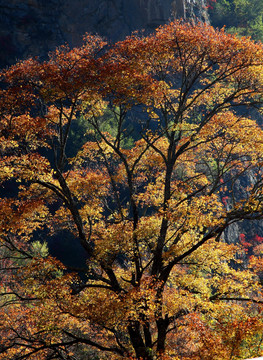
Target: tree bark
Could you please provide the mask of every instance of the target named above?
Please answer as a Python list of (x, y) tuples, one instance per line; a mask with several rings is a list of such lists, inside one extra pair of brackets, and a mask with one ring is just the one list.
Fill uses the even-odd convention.
[(140, 322), (136, 322), (129, 326), (128, 327), (128, 328), (130, 339), (136, 355), (136, 359), (141, 360), (153, 360), (153, 356), (151, 352), (151, 349), (147, 347), (144, 341), (140, 331)]
[(157, 347), (157, 354), (160, 355), (164, 353), (165, 349), (165, 345), (166, 339), (167, 329), (169, 325), (169, 320), (167, 316), (163, 319), (164, 318), (160, 318), (156, 321), (158, 330)]

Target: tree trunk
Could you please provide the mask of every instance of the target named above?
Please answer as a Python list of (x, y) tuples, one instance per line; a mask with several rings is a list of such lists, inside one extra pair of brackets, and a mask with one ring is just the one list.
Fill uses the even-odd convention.
[(135, 351), (136, 357), (136, 359), (141, 360), (153, 360), (153, 356), (150, 348), (148, 348), (144, 341), (140, 331), (140, 326), (139, 322), (136, 322), (131, 325), (128, 328), (129, 333), (132, 345)]
[(169, 321), (167, 317), (165, 319), (161, 318), (158, 319), (156, 323), (157, 323), (158, 332), (157, 345), (157, 354), (160, 355), (164, 354), (165, 350), (165, 345), (166, 339), (167, 329), (169, 325)]

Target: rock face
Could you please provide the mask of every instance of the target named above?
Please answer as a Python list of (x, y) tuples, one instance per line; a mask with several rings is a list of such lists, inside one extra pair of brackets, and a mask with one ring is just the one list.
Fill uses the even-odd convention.
[(114, 42), (123, 38), (135, 30), (140, 29), (151, 31), (158, 26), (165, 23), (174, 17), (188, 19), (197, 19), (201, 21), (207, 21), (208, 17), (205, 6), (206, 0), (73, 0), (0, 0), (0, 68), (30, 56), (41, 56), (45, 57), (47, 53), (62, 44), (67, 43), (71, 46), (78, 46), (81, 42), (83, 34), (87, 32), (97, 33)]

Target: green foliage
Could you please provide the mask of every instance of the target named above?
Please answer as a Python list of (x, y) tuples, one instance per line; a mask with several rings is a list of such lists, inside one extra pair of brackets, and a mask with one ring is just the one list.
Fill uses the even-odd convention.
[(262, 0), (217, 0), (217, 2), (211, 7), (210, 12), (211, 21), (213, 26), (221, 28), (221, 27), (226, 26), (226, 30), (231, 33), (235, 33), (240, 36), (249, 36), (253, 39), (263, 41), (263, 11)]
[(31, 246), (32, 248), (32, 252), (34, 256), (39, 257), (43, 257), (43, 258), (48, 256), (49, 254), (48, 246), (46, 242), (41, 242), (38, 240), (36, 241), (34, 241)]
[(120, 142), (121, 147), (129, 149), (133, 146), (134, 140), (137, 136), (134, 132), (134, 130), (129, 123), (129, 117), (123, 117), (123, 121), (120, 125), (119, 119), (122, 117), (121, 113), (121, 109), (118, 107), (107, 107), (102, 116), (98, 120), (99, 126), (102, 132), (108, 132), (111, 136), (116, 137), (118, 133), (118, 127), (121, 125), (122, 130)]
[(85, 117), (80, 117), (75, 121), (73, 122), (70, 131), (69, 138), (70, 140), (67, 145), (67, 154), (71, 157), (75, 156), (78, 151), (81, 147), (87, 140), (85, 134), (88, 128), (88, 125), (84, 118)]
[[(81, 115), (77, 120), (72, 123), (69, 135), (69, 140), (67, 144), (67, 153), (69, 157), (74, 157), (81, 148), (87, 141), (94, 140), (92, 134), (93, 128), (90, 123), (85, 116)], [(107, 108), (101, 116), (97, 120), (99, 124), (100, 128), (103, 132), (108, 132), (111, 136), (115, 137), (117, 135), (118, 127), (118, 121), (120, 109), (118, 107), (111, 109)], [(131, 125), (130, 127), (127, 120), (125, 120), (123, 126), (127, 128), (122, 132), (121, 146), (124, 148), (131, 148), (133, 144), (134, 140)]]

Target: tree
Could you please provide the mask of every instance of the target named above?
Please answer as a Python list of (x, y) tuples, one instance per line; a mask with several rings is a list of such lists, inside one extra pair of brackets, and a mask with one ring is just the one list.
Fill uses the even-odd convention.
[(262, 4), (260, 0), (218, 0), (209, 2), (209, 9), (212, 24), (216, 27), (219, 26), (219, 27), (226, 26), (227, 30), (232, 33), (236, 33), (241, 36), (241, 35), (250, 36), (255, 40), (260, 40), (262, 43), (263, 37), (263, 15)]
[[(175, 22), (159, 28), (153, 35), (141, 37), (134, 35), (108, 49), (98, 37), (86, 36), (83, 47), (74, 49), (62, 48), (53, 53), (47, 63), (32, 59), (14, 65), (2, 73), (3, 89), (1, 93), (1, 184), (17, 181), (17, 194), (1, 198), (1, 269), (4, 275), (1, 286), (1, 326), (0, 359), (105, 359), (110, 355), (112, 359), (237, 359), (243, 356), (260, 354), (262, 337), (262, 290), (260, 279), (263, 261), (259, 250), (247, 260), (243, 243), (233, 245), (224, 242), (224, 231), (236, 221), (262, 219), (262, 163), (263, 131), (256, 121), (245, 116), (245, 109), (253, 106), (259, 110), (262, 103), (262, 46), (244, 38), (240, 39), (202, 24), (192, 25)], [(39, 239), (47, 239), (62, 230), (70, 231), (76, 242), (80, 242), (88, 260), (85, 268), (70, 268), (41, 249)], [(67, 157), (67, 144), (71, 126), (80, 118), (87, 121), (86, 142), (72, 159)], [(242, 197), (237, 191), (236, 182), (247, 174), (253, 178)], [(105, 132), (105, 124), (111, 112), (112, 128)]]

